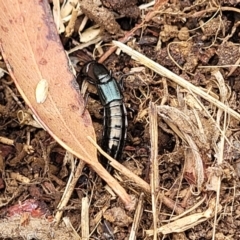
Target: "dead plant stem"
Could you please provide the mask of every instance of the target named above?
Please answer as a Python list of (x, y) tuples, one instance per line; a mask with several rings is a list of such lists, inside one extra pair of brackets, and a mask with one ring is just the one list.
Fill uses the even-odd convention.
[(232, 116), (238, 120), (240, 120), (240, 114), (239, 114), (235, 111), (223, 103), (219, 101), (202, 90), (169, 70), (140, 53), (126, 45), (122, 43), (117, 41), (113, 41), (113, 44), (117, 46), (124, 52), (131, 56), (142, 64), (151, 69), (162, 76), (167, 78), (173, 81), (182, 87), (196, 94), (215, 105), (216, 106)]

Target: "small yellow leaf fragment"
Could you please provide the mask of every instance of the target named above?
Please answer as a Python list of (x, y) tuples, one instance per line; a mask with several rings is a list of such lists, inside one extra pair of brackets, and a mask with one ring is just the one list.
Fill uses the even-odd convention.
[(35, 95), (36, 93), (36, 102), (39, 103), (44, 103), (47, 97), (48, 91), (48, 87), (49, 89), (48, 83), (46, 79), (41, 79), (38, 83), (37, 85)]
[(83, 44), (84, 43), (88, 42), (94, 39), (100, 34), (101, 30), (99, 27), (94, 26), (92, 27), (91, 27), (87, 29), (82, 33), (80, 33), (80, 40)]

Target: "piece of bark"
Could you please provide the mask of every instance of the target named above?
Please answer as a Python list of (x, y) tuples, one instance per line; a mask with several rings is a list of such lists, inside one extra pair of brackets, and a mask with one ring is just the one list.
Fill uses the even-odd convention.
[(85, 15), (96, 23), (98, 24), (104, 29), (111, 34), (117, 34), (115, 35), (123, 34), (123, 32), (120, 27), (120, 26), (116, 21), (113, 14), (107, 9), (101, 6), (101, 7), (93, 0), (83, 0), (85, 1), (81, 1), (81, 6), (80, 4), (81, 9)]

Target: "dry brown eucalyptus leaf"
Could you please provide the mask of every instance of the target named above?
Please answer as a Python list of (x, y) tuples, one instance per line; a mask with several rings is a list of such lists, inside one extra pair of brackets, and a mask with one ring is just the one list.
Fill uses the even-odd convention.
[[(68, 65), (68, 60), (56, 31), (56, 28), (51, 15), (50, 8), (46, 0), (42, 1), (22, 1), (14, 0), (7, 3), (2, 0), (0, 6), (3, 12), (0, 17), (0, 24), (1, 30), (0, 39), (5, 57), (5, 62), (9, 64), (16, 86), (27, 104), (44, 127), (64, 148), (70, 151), (75, 155), (83, 159), (87, 162), (97, 161), (96, 153), (96, 149), (87, 141), (86, 137), (90, 136), (95, 139), (95, 135), (90, 116), (87, 111), (83, 112), (84, 106), (84, 101), (78, 92), (75, 79)], [(45, 101), (39, 101), (36, 95), (36, 88), (40, 95), (41, 93), (37, 88), (43, 79), (48, 82), (48, 92), (43, 94), (47, 94)]]

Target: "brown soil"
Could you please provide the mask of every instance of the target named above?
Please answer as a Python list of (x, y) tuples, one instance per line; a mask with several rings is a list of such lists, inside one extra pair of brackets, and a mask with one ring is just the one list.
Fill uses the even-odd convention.
[[(191, 240), (224, 239), (233, 240), (240, 239), (240, 209), (239, 205), (240, 187), (239, 183), (240, 171), (240, 156), (238, 136), (240, 132), (239, 121), (218, 108), (213, 104), (144, 67), (124, 53), (119, 54), (113, 53), (103, 62), (117, 80), (123, 79), (124, 100), (128, 109), (128, 134), (122, 160), (125, 166), (152, 186), (152, 194), (144, 192), (137, 185), (115, 171), (114, 175), (125, 189), (140, 202), (133, 212), (126, 211), (120, 200), (107, 189), (104, 182), (86, 167), (62, 216), (68, 217), (76, 231), (81, 235), (82, 199), (87, 196), (89, 200), (90, 239), (130, 239), (129, 235), (136, 231), (136, 239), (153, 239), (152, 233), (146, 230), (160, 229), (155, 239), (187, 239)], [(210, 1), (156, 1), (155, 9), (149, 7), (140, 11), (139, 6), (148, 1), (116, 1), (102, 0), (103, 6), (98, 6), (97, 1), (87, 0), (82, 2), (82, 11), (95, 22), (89, 20), (87, 25), (99, 24), (103, 40), (101, 51), (95, 51), (95, 45), (73, 52), (69, 58), (77, 59), (76, 72), (86, 62), (93, 59), (106, 59), (103, 54), (109, 51), (111, 40), (128, 39), (128, 45), (211, 95), (232, 109), (239, 113), (240, 74), (239, 27), (240, 12), (239, 1), (230, 0)], [(71, 172), (71, 164), (64, 162), (65, 150), (56, 143), (43, 129), (20, 124), (17, 117), (23, 102), (10, 78), (5, 75), (0, 82), (0, 127), (1, 131), (0, 156), (0, 188), (1, 218), (6, 220), (14, 217), (14, 221), (9, 220), (8, 225), (19, 223), (18, 228), (29, 226), (29, 221), (43, 228), (38, 231), (47, 231), (48, 227), (53, 225), (52, 220)], [(87, 107), (92, 117), (99, 144), (102, 136), (102, 108), (94, 87), (87, 90), (91, 93), (87, 103)], [(68, 39), (62, 33), (61, 38), (66, 51), (74, 48), (79, 38), (77, 30)], [(19, 234), (2, 232), (2, 239), (22, 239)], [(47, 226), (34, 221), (43, 216), (50, 222)], [(70, 235), (65, 236), (56, 230), (55, 239), (70, 239)], [(149, 108), (151, 102), (155, 104), (157, 113), (152, 112)], [(81, 24), (83, 15), (77, 19), (75, 29)], [(43, 235), (40, 239), (52, 239), (50, 235)], [(157, 145), (153, 142), (154, 137), (153, 131), (157, 137)], [(0, 67), (5, 68), (4, 62), (0, 61)], [(7, 228), (3, 221), (1, 229)], [(153, 124), (154, 115), (158, 124)], [(27, 239), (37, 239), (35, 235)], [(20, 216), (17, 221), (15, 212)]]

